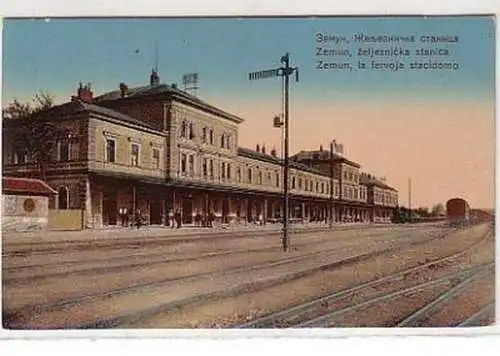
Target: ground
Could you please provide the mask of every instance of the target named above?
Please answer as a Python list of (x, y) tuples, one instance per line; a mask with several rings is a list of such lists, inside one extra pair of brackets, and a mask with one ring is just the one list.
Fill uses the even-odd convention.
[[(458, 277), (412, 294), (384, 300), (367, 308), (357, 306), (377, 296), (388, 296), (394, 292), (473, 267), (494, 261), (494, 246), (489, 225), (483, 224), (460, 230), (437, 224), (374, 225), (318, 226), (297, 226), (291, 233), (291, 252), (282, 252), (279, 227), (273, 226), (228, 231), (195, 229), (187, 230), (160, 229), (91, 231), (72, 233), (23, 234), (3, 236), (3, 299), (4, 327), (17, 329), (88, 328), (112, 327), (129, 328), (172, 328), (231, 327), (344, 290), (411, 268), (423, 267), (396, 280), (353, 292), (341, 300), (331, 301), (307, 313), (310, 318), (333, 312), (346, 311), (339, 320), (329, 321), (329, 326), (392, 326), (417, 309), (424, 306), (459, 282)], [(494, 281), (492, 273), (471, 282), (470, 286), (425, 320), (423, 325), (455, 326), (494, 300)], [(450, 255), (447, 260), (425, 268), (425, 264)], [(483, 323), (491, 322), (492, 316), (482, 318)], [(355, 309), (347, 314), (347, 307)]]

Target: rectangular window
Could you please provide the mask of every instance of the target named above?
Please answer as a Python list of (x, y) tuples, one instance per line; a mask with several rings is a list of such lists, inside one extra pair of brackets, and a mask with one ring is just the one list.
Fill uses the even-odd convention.
[(228, 134), (226, 138), (226, 145), (227, 149), (230, 149), (231, 147), (231, 135)]
[(153, 166), (155, 169), (159, 169), (160, 167), (160, 153), (159, 149), (157, 149), (153, 148)]
[(220, 146), (221, 148), (225, 148), (226, 144), (225, 146), (225, 134), (222, 134), (221, 139)]
[(194, 126), (193, 123), (189, 123), (189, 133), (188, 137), (191, 141), (192, 140), (195, 138), (194, 130)]
[(319, 190), (319, 184), (320, 183), (316, 182), (316, 188), (315, 192), (318, 192)]
[(207, 129), (208, 131), (207, 127), (203, 127), (202, 132), (202, 143), (206, 143), (207, 141)]
[(241, 169), (242, 168), (238, 167), (237, 174), (237, 178), (238, 182), (241, 182)]
[(106, 162), (110, 162), (111, 163), (115, 162), (115, 153), (116, 155), (115, 149), (116, 143), (114, 139), (107, 139), (106, 142)]
[(270, 184), (272, 183), (272, 179), (271, 172), (268, 172), (267, 175), (267, 181), (266, 183)]
[(296, 184), (295, 183), (295, 177), (292, 177), (292, 183), (291, 181), (292, 185), (291, 183), (291, 189), (295, 189)]
[(321, 193), (324, 193), (324, 189), (325, 187), (323, 182), (321, 185)]
[(278, 172), (277, 171), (275, 175), (276, 175), (275, 179), (276, 177), (276, 187), (279, 187), (280, 185), (280, 176)]
[(14, 164), (24, 164), (28, 162), (28, 158), (27, 151), (24, 149), (19, 149), (14, 152)]
[(229, 163), (227, 165), (227, 178), (230, 179), (231, 179), (231, 167)]
[(134, 166), (138, 166), (139, 164), (139, 145), (135, 143), (132, 143), (131, 146), (131, 165)]
[(190, 176), (194, 176), (194, 155), (190, 155), (188, 156), (189, 164), (189, 174)]
[(70, 143), (67, 141), (60, 141), (59, 144), (59, 160), (62, 161), (68, 161), (70, 158)]
[(187, 136), (187, 125), (186, 121), (182, 121), (181, 126), (181, 132), (180, 136), (184, 138), (188, 137)]
[(248, 168), (248, 183), (252, 183), (252, 169), (250, 168)]
[(221, 164), (221, 178), (224, 179), (226, 175), (226, 164), (227, 163), (223, 162)]
[(213, 145), (214, 143), (214, 134), (213, 129), (210, 129), (209, 132), (209, 136), (210, 144)]
[(210, 173), (210, 177), (213, 178), (214, 176), (214, 166), (213, 159), (210, 159), (210, 170), (209, 168)]
[(263, 175), (261, 171), (259, 171), (259, 184), (262, 185), (263, 183)]
[(203, 158), (202, 169), (204, 178), (205, 177), (208, 175), (208, 160), (207, 158)]
[[(298, 189), (302, 189), (302, 179), (300, 178), (298, 178)], [(307, 179), (306, 181), (306, 190), (307, 188)]]
[(181, 171), (182, 173), (186, 173), (187, 167), (187, 155), (184, 153), (182, 153), (181, 156)]

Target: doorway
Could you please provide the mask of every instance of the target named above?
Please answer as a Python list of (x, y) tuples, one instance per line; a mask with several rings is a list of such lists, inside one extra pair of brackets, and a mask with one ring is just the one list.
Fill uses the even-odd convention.
[(117, 225), (117, 217), (118, 213), (117, 204), (117, 196), (116, 192), (112, 191), (105, 191), (103, 195), (103, 225)]
[(185, 224), (192, 224), (193, 222), (193, 204), (192, 200), (188, 198), (184, 198), (182, 201), (182, 223)]
[(151, 201), (150, 206), (150, 224), (153, 225), (161, 225), (162, 221), (162, 205), (160, 200), (156, 199)]

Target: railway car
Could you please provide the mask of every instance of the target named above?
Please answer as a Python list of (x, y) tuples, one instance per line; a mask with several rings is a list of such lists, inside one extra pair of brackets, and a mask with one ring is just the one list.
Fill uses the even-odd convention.
[(470, 207), (467, 201), (461, 198), (454, 198), (447, 201), (446, 206), (447, 221), (449, 225), (456, 226), (466, 226), (470, 224)]

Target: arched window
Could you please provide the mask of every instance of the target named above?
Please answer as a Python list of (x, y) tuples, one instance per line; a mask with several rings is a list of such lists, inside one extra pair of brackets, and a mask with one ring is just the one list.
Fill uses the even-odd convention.
[(58, 208), (61, 209), (68, 209), (69, 201), (69, 196), (68, 191), (66, 187), (60, 187), (58, 190)]

